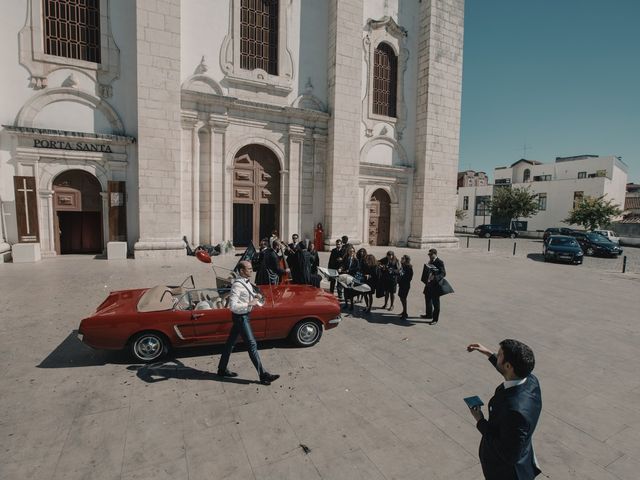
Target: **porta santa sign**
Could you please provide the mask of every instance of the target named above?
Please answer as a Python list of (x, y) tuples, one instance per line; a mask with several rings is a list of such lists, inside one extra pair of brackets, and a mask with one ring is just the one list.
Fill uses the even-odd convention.
[(44, 139), (34, 139), (33, 144), (34, 148), (44, 148), (64, 150), (70, 150), (105, 153), (113, 153), (109, 145), (97, 144), (82, 142), (78, 142), (60, 141)]

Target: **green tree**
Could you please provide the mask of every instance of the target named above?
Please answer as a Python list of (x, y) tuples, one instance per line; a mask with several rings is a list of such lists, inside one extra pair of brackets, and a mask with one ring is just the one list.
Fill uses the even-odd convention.
[(536, 214), (539, 209), (538, 194), (530, 192), (530, 187), (502, 187), (496, 188), (490, 204), (491, 214), (511, 221), (522, 218), (528, 218)]
[(456, 209), (455, 216), (456, 220), (461, 221), (465, 219), (467, 215), (467, 214), (464, 210), (460, 209)]
[(601, 228), (605, 228), (609, 226), (612, 218), (621, 215), (622, 211), (617, 204), (616, 206), (611, 199), (605, 200), (606, 194), (599, 197), (585, 197), (576, 205), (574, 209), (569, 212), (569, 216), (562, 221), (565, 223), (579, 225), (588, 230), (593, 230)]

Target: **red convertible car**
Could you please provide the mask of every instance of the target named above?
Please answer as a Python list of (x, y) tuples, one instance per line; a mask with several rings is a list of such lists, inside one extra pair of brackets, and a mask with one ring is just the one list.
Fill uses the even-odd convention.
[[(166, 355), (171, 348), (225, 343), (231, 328), (231, 313), (227, 306), (228, 287), (196, 289), (190, 276), (193, 288), (160, 286), (145, 289), (113, 291), (91, 316), (82, 320), (78, 330), (78, 337), (86, 344), (95, 349), (128, 349), (137, 360), (145, 362), (156, 361)], [(340, 307), (336, 298), (321, 289), (304, 285), (280, 285), (263, 287), (264, 305), (254, 308), (251, 314), (251, 324), (257, 341), (289, 338), (298, 346), (309, 347), (319, 342), (323, 329), (335, 328), (341, 322)]]

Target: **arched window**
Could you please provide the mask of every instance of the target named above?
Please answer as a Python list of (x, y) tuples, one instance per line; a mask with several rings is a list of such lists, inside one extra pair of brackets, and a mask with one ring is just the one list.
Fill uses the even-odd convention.
[(83, 60), (100, 64), (100, 7), (99, 0), (44, 0), (44, 21), (45, 53), (56, 56)]
[(525, 169), (523, 175), (523, 183), (527, 182), (530, 180), (530, 176), (531, 174), (530, 169)]
[(392, 48), (387, 43), (380, 43), (376, 48), (374, 54), (373, 85), (373, 113), (390, 117), (396, 117), (397, 81), (397, 58)]
[(278, 0), (241, 0), (240, 15), (240, 65), (242, 69), (251, 70), (259, 68), (272, 75), (278, 75)]

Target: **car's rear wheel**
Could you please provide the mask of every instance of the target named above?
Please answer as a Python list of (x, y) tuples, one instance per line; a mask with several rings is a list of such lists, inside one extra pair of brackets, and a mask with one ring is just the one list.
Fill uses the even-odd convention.
[(586, 255), (593, 256), (595, 252), (593, 248), (592, 247), (588, 247), (585, 252)]
[(491, 236), (492, 235), (488, 232), (487, 231), (484, 235), (485, 238), (490, 238)]
[(156, 361), (166, 356), (169, 351), (169, 343), (163, 334), (156, 332), (141, 332), (134, 336), (129, 343), (129, 348), (133, 357), (140, 361), (147, 363)]
[(291, 333), (291, 341), (298, 346), (305, 347), (310, 347), (316, 344), (320, 339), (322, 335), (322, 327), (321, 323), (313, 319), (305, 319), (295, 325)]

